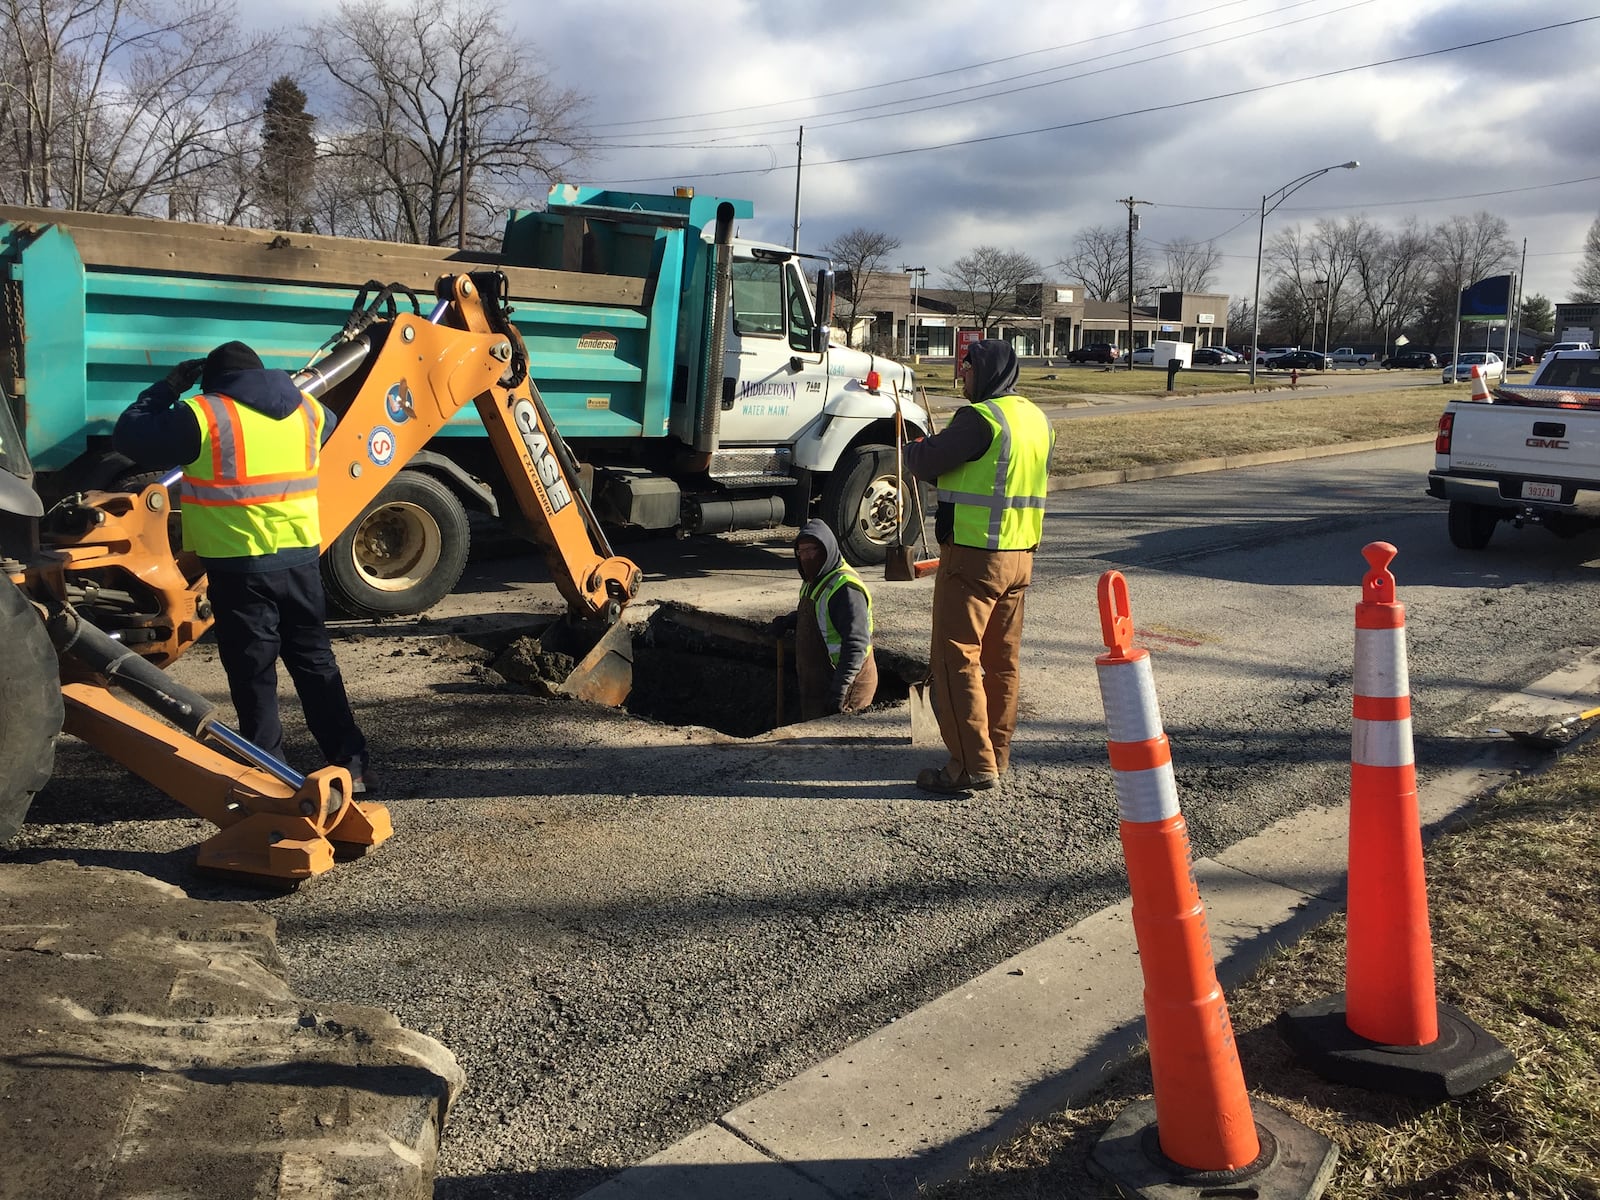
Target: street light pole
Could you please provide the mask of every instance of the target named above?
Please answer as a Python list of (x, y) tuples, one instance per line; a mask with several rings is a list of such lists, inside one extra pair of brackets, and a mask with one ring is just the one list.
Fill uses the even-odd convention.
[(1357, 160), (1324, 167), (1306, 174), (1263, 196), (1261, 202), (1258, 229), (1258, 250), (1256, 267), (1254, 297), (1252, 307), (1252, 334), (1249, 378), (1253, 386), (1256, 379), (1256, 364), (1259, 353), (1259, 319), (1260, 283), (1263, 255), (1265, 218), (1291, 195), (1309, 182), (1334, 169), (1355, 169), (1360, 166)]

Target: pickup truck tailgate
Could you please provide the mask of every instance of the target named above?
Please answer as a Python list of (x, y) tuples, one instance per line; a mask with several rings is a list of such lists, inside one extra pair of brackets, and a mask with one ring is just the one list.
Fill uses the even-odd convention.
[(1454, 414), (1450, 455), (1439, 455), (1436, 468), (1567, 479), (1586, 482), (1600, 482), (1600, 411), (1493, 404), (1455, 403), (1448, 410)]

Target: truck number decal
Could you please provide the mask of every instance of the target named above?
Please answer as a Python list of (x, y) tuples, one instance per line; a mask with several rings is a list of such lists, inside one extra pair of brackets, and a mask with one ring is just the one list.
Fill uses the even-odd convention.
[(539, 429), (537, 411), (531, 401), (518, 398), (513, 407), (513, 418), (529, 455), (529, 459), (544, 489), (549, 510), (552, 516), (570, 504), (572, 498), (550, 446), (549, 440)]

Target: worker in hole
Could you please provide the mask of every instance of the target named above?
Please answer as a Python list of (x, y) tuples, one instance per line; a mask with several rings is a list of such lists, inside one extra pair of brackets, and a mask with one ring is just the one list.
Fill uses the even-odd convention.
[(835, 535), (822, 519), (811, 519), (803, 526), (794, 543), (796, 566), (802, 580), (797, 610), (774, 619), (771, 628), (777, 636), (794, 633), (796, 669), (799, 683), (801, 720), (811, 720), (838, 713), (851, 713), (869, 706), (875, 697), (878, 676), (872, 645), (873, 629), (871, 594), (853, 568), (843, 561)]

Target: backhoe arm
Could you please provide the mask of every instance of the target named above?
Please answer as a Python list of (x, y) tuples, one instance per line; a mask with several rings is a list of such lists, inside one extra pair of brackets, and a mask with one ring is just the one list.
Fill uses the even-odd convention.
[(324, 550), (351, 523), (442, 426), (469, 402), (475, 405), (517, 502), (543, 550), (556, 584), (574, 616), (615, 622), (638, 588), (642, 573), (629, 559), (614, 556), (578, 484), (576, 464), (551, 422), (527, 374), (525, 350), (501, 303), (505, 278), (495, 272), (441, 277), (433, 321), (404, 312), (344, 344), (298, 377), (302, 387), (316, 396), (332, 390), (365, 366), (374, 345), (379, 347), (322, 454), (319, 490)]

